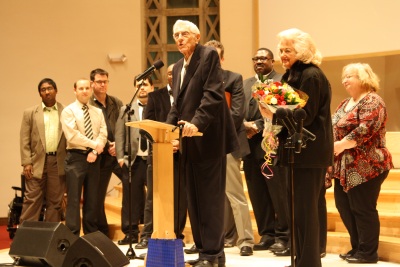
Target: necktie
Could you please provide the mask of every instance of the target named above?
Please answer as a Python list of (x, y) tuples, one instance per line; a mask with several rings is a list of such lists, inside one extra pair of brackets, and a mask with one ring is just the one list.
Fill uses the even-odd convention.
[[(147, 149), (147, 139), (142, 135), (141, 134), (140, 141), (140, 148), (142, 151), (146, 151)], [(141, 120), (143, 120), (144, 119), (145, 109), (146, 106), (144, 105), (140, 105), (143, 107), (142, 112)]]
[(83, 105), (82, 110), (83, 108), (84, 114), (84, 120), (85, 134), (88, 139), (93, 139), (93, 133), (91, 125), (91, 121), (87, 105)]

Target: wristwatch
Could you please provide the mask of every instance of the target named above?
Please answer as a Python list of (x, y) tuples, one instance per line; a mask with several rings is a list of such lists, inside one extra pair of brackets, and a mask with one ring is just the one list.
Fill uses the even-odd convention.
[(94, 154), (97, 156), (98, 154), (97, 150), (93, 149), (92, 152)]

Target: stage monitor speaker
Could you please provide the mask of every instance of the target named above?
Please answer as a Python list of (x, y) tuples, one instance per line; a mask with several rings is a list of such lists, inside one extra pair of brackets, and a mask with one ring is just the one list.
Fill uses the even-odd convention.
[(78, 238), (63, 224), (59, 222), (26, 221), (25, 221), (18, 227), (18, 228), (10, 247), (9, 254), (15, 261), (16, 264), (26, 266), (52, 266), (57, 267), (61, 266), (68, 251)]
[(69, 250), (64, 260), (63, 267), (121, 267), (129, 265), (130, 261), (122, 252), (109, 238), (99, 231), (82, 236), (82, 237), (77, 240)]

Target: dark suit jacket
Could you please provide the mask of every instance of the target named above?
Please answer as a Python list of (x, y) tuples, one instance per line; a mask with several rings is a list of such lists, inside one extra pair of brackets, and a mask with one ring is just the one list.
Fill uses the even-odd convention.
[(165, 122), (167, 118), (169, 112), (171, 108), (170, 95), (169, 95), (167, 87), (162, 88), (148, 94), (148, 100), (144, 116), (145, 119), (149, 119), (161, 122)]
[(181, 72), (183, 65), (183, 58), (174, 65), (173, 72), (173, 84), (172, 88), (175, 100), (167, 119), (167, 123), (176, 125), (179, 120), (183, 120), (188, 121), (197, 126), (199, 131), (203, 133), (203, 137), (191, 137), (186, 140), (191, 149), (187, 151), (189, 159), (195, 162), (199, 162), (221, 157), (238, 149), (238, 144), (235, 127), (226, 102), (223, 81), (223, 76), (219, 61), (219, 57), (215, 49), (198, 44), (196, 47), (186, 71), (181, 88), (180, 89)]
[(247, 140), (246, 131), (245, 127), (243, 123), (245, 107), (245, 96), (243, 88), (243, 80), (242, 75), (227, 70), (223, 70), (223, 77), (224, 81), (225, 92), (229, 92), (231, 100), (231, 106), (230, 110), (231, 114), (235, 127), (239, 142), (239, 149), (231, 153), (236, 158), (241, 158), (250, 153), (250, 149)]
[[(249, 78), (244, 81), (244, 88), (246, 100), (245, 121), (255, 121), (257, 127), (260, 132), (252, 137), (251, 139), (248, 139), (250, 147), (251, 153), (247, 156), (256, 158), (261, 160), (264, 158), (265, 154), (261, 147), (261, 143), (263, 138), (262, 136), (262, 132), (264, 128), (264, 123), (263, 118), (259, 110), (258, 104), (257, 100), (252, 97), (252, 87), (257, 80), (254, 76)], [(281, 81), (282, 75), (273, 70), (268, 77), (268, 79), (272, 79), (275, 81)]]
[[(33, 177), (41, 179), (42, 178), (46, 155), (46, 146), (45, 131), (44, 118), (42, 104), (40, 104), (24, 111), (20, 134), (20, 143), (21, 165), (23, 166), (31, 164), (33, 165)], [(64, 166), (64, 161), (66, 154), (66, 140), (59, 121), (58, 130), (58, 138), (57, 157), (58, 175), (65, 175)], [(57, 106), (59, 117), (61, 117), (61, 113), (63, 109), (63, 105), (57, 102)]]
[[(110, 130), (112, 134), (111, 139), (108, 135), (108, 140), (112, 142), (115, 141), (115, 124), (119, 116), (119, 114), (120, 110), (123, 105), (122, 101), (115, 97), (107, 94), (106, 101), (107, 109), (106, 107), (107, 113), (105, 119), (107, 124), (108, 125), (106, 126), (111, 128), (106, 130), (109, 132)], [(102, 104), (96, 101), (95, 102), (95, 98), (93, 94), (90, 99), (90, 104), (94, 105), (96, 107), (101, 108)], [(103, 150), (108, 150), (108, 142), (106, 146)], [(107, 123), (108, 120), (109, 123)]]

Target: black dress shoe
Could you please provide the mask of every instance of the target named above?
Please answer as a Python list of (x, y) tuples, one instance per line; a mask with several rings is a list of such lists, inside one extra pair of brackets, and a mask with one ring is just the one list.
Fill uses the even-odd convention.
[(148, 239), (142, 238), (144, 239), (141, 239), (139, 243), (135, 246), (135, 249), (144, 249), (148, 248)]
[[(129, 244), (129, 235), (126, 235), (125, 237), (117, 242), (119, 246), (120, 245), (125, 245)], [(138, 241), (138, 237), (132, 237), (132, 243), (137, 243)]]
[(320, 252), (320, 257), (322, 258), (326, 257), (326, 252), (322, 252), (321, 254)]
[(286, 249), (282, 251), (278, 251), (274, 252), (274, 255), (277, 256), (289, 256), (291, 255), (290, 248), (286, 248)]
[(188, 249), (184, 249), (184, 252), (187, 254), (194, 254), (199, 253), (199, 251), (196, 246), (195, 244), (190, 248)]
[[(185, 263), (192, 265), (193, 265), (197, 264), (200, 260), (198, 259), (194, 259), (196, 260), (187, 260)], [(216, 266), (221, 267), (225, 267), (225, 259), (223, 259), (223, 260), (219, 258), (218, 261), (218, 265)]]
[(352, 250), (348, 251), (347, 253), (339, 254), (339, 257), (344, 260), (345, 260), (349, 257), (351, 257), (356, 253)]
[(249, 246), (243, 246), (240, 250), (240, 256), (249, 256), (253, 255), (253, 249)]
[(378, 261), (378, 259), (371, 259), (373, 260), (366, 259), (356, 254), (357, 255), (347, 257), (346, 260), (349, 263), (377, 263)]
[(275, 243), (271, 246), (270, 246), (268, 250), (270, 250), (272, 252), (282, 251), (286, 249), (287, 247), (287, 246), (280, 242), (277, 242)]
[(257, 244), (254, 245), (253, 250), (255, 251), (264, 250), (268, 250), (270, 246), (272, 246), (274, 244), (274, 240), (269, 240), (271, 241), (262, 241)]
[(134, 257), (137, 259), (145, 260), (145, 259), (147, 255), (147, 253), (144, 253), (140, 254), (141, 255)]
[(194, 263), (193, 267), (218, 267), (218, 263), (216, 263), (206, 260), (200, 260), (195, 264)]

